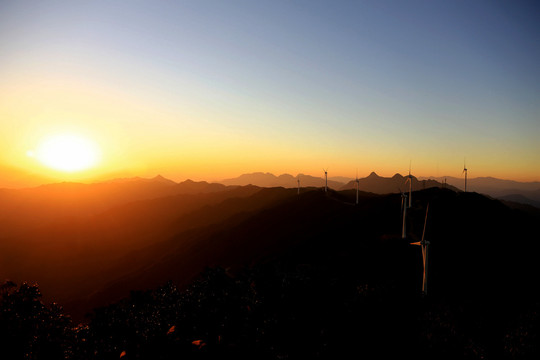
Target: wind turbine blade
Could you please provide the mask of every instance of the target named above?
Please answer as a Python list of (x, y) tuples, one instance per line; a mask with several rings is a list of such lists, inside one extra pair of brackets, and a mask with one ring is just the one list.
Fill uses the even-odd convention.
[(426, 295), (426, 283), (427, 285), (426, 277), (426, 273), (424, 269), (423, 276), (422, 291), (423, 295)]
[(427, 294), (427, 290), (428, 274), (428, 250), (429, 244), (426, 244), (425, 254), (424, 273), (424, 294)]
[(422, 243), (424, 242), (424, 238), (426, 226), (428, 213), (429, 209), (429, 202), (426, 209), (426, 211), (425, 220), (423, 230), (421, 241)]

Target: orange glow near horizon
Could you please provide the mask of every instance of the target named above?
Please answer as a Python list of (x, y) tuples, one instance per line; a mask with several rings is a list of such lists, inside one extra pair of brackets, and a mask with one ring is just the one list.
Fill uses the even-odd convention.
[[(281, 119), (279, 114), (232, 106), (220, 112), (205, 104), (180, 105), (164, 103), (153, 95), (144, 99), (136, 92), (129, 93), (95, 80), (70, 78), (58, 74), (56, 78), (44, 77), (37, 83), (29, 80), (14, 82), (0, 90), (0, 117), (4, 131), (0, 135), (0, 166), (3, 176), (0, 180), (0, 187), (24, 187), (63, 181), (93, 182), (122, 177), (153, 177), (159, 174), (178, 182), (186, 179), (216, 181), (254, 172), (269, 172), (277, 175), (288, 173), (292, 175), (303, 174), (323, 177), (322, 168), (329, 168), (329, 177), (342, 176), (351, 178), (368, 176), (374, 170), (379, 176), (390, 177), (397, 173), (406, 174), (411, 161), (413, 176), (447, 176), (460, 177), (463, 166), (463, 156), (467, 157), (470, 178), (486, 176), (523, 181), (540, 181), (539, 169), (530, 165), (537, 162), (538, 152), (526, 144), (512, 153), (500, 152), (498, 143), (488, 139), (486, 144), (465, 147), (459, 138), (453, 143), (444, 139), (440, 141), (444, 148), (433, 142), (423, 143), (417, 138), (405, 149), (400, 135), (393, 132), (382, 132), (375, 127), (361, 124), (367, 119), (360, 118), (358, 126), (350, 131), (339, 131), (337, 125), (329, 123), (315, 123), (308, 127), (302, 127), (289, 117)], [(74, 134), (95, 143), (99, 150), (99, 159), (92, 166), (75, 171), (44, 165), (38, 158), (38, 144), (56, 134)], [(32, 150), (34, 157), (28, 156)]]
[[(274, 120), (273, 114), (258, 114), (260, 122), (249, 126), (226, 114), (219, 114), (207, 108), (174, 107), (157, 103), (151, 98), (145, 102), (133, 95), (121, 94), (114, 89), (89, 83), (83, 88), (67, 82), (59, 87), (53, 82), (48, 84), (48, 91), (34, 87), (4, 92), (0, 98), (0, 118), (5, 131), (1, 133), (0, 166), (3, 176), (0, 180), (0, 187), (24, 187), (63, 181), (94, 182), (124, 177), (153, 177), (159, 174), (178, 182), (186, 179), (216, 181), (254, 172), (269, 172), (277, 175), (288, 173), (294, 176), (300, 173), (323, 177), (322, 168), (329, 168), (329, 177), (342, 176), (351, 178), (368, 176), (374, 170), (379, 176), (390, 177), (397, 173), (406, 174), (411, 161), (413, 176), (447, 176), (460, 177), (463, 165), (463, 156), (458, 150), (459, 142), (440, 152), (434, 144), (420, 145), (413, 143), (405, 152), (400, 139), (389, 133), (381, 142), (381, 135), (371, 128), (338, 134), (333, 125), (318, 125), (298, 131), (284, 132), (263, 127)], [(540, 172), (532, 166), (538, 153), (525, 147), (521, 156), (513, 158), (510, 154), (494, 159), (491, 146), (466, 148), (469, 178), (489, 176), (520, 181), (539, 181)], [(69, 170), (58, 166), (48, 166), (39, 161), (39, 143), (58, 134), (74, 134), (95, 144), (99, 149), (98, 160), (90, 167)], [(82, 155), (75, 156), (72, 162), (80, 161)]]

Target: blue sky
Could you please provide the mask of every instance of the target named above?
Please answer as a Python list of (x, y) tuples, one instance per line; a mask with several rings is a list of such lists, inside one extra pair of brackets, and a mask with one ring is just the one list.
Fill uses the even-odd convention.
[[(48, 89), (99, 88), (114, 101), (119, 98), (143, 108), (141, 118), (125, 113), (107, 119), (111, 128), (133, 137), (169, 138), (172, 132), (188, 134), (178, 140), (186, 145), (177, 151), (200, 153), (205, 144), (216, 148), (200, 159), (225, 177), (227, 167), (236, 171), (315, 172), (322, 166), (332, 166), (343, 176), (350, 169), (375, 170), (385, 175), (406, 171), (410, 160), (421, 175), (458, 175), (465, 156), (477, 175), (540, 180), (540, 5), (527, 1), (153, 1), (5, 1), (0, 4), (0, 75), (5, 81), (0, 93), (13, 94), (13, 88), (25, 82), (39, 96)], [(54, 111), (26, 113), (29, 104), (4, 101), (0, 106), (3, 124), (32, 117), (42, 122), (54, 122)], [(197, 177), (202, 167), (188, 166), (188, 171), (167, 167), (171, 176)], [(139, 141), (140, 152), (157, 152), (155, 141)], [(231, 167), (211, 162), (216, 153), (226, 154)], [(144, 169), (149, 172), (161, 170), (153, 167), (153, 157), (147, 157)], [(61, 114), (62, 99), (46, 100)], [(240, 155), (252, 150), (260, 156), (237, 160)], [(4, 129), (5, 135), (17, 127), (13, 125)], [(174, 152), (169, 145), (163, 152)], [(132, 152), (127, 144), (122, 151)], [(291, 161), (286, 153), (296, 154)]]

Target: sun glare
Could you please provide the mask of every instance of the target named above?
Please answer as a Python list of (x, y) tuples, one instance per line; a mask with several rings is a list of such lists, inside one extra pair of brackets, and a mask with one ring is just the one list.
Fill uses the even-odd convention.
[(66, 134), (49, 137), (44, 140), (35, 151), (30, 149), (26, 155), (35, 158), (45, 165), (56, 170), (67, 172), (74, 172), (84, 170), (93, 167), (97, 162), (99, 158), (99, 150), (96, 144), (85, 138), (76, 135)]

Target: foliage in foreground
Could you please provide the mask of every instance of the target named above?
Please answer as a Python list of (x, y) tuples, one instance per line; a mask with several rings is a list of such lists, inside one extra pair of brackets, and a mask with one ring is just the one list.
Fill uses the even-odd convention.
[(272, 359), (335, 358), (340, 356), (359, 357), (374, 353), (381, 357), (414, 355), (418, 358), (491, 358), (498, 354), (512, 360), (538, 357), (538, 338), (540, 323), (537, 310), (530, 310), (497, 337), (486, 337), (474, 329), (484, 320), (472, 319), (464, 307), (426, 301), (415, 297), (408, 298), (390, 288), (374, 288), (350, 279), (336, 277), (309, 265), (296, 266), (291, 269), (279, 264), (265, 264), (233, 276), (221, 268), (209, 268), (186, 289), (179, 290), (170, 282), (155, 290), (132, 292), (130, 297), (112, 305), (94, 310), (89, 316), (87, 324), (75, 326), (58, 304), (44, 305), (37, 285), (5, 283), (0, 287), (0, 341), (3, 351), (3, 359), (109, 359), (247, 358)]

